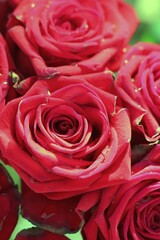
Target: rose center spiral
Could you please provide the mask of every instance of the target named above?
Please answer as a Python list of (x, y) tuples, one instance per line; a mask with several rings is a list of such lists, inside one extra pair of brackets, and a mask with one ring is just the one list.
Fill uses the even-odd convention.
[(73, 126), (71, 122), (64, 120), (66, 121), (60, 120), (62, 121), (59, 121), (55, 123), (55, 127), (54, 127), (56, 132), (59, 134), (66, 134), (70, 131), (69, 130), (73, 129)]
[(76, 18), (70, 18), (67, 16), (62, 16), (57, 23), (58, 26), (67, 31), (73, 31), (80, 27), (81, 23), (80, 19)]

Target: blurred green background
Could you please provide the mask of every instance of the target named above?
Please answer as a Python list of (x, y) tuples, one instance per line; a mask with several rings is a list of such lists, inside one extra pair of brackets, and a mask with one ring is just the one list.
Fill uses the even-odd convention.
[(160, 44), (160, 0), (127, 0), (125, 1), (133, 5), (137, 13), (140, 20), (140, 23), (138, 28), (132, 39), (131, 44), (133, 44), (139, 41), (152, 42), (154, 42)]
[[(131, 45), (139, 41), (152, 42), (159, 43), (160, 45), (160, 16), (159, 18), (160, 10), (160, 0), (126, 0), (126, 2), (131, 3), (134, 7), (140, 20), (140, 23), (138, 28), (131, 41)], [(24, 219), (20, 216), (19, 219), (17, 226), (15, 230), (10, 239), (10, 240), (14, 240), (17, 232), (18, 232), (22, 229), (31, 227), (32, 226), (28, 221)], [(9, 167), (8, 168), (8, 169), (10, 173), (13, 177), (15, 183), (19, 185), (19, 178), (15, 172)], [(82, 240), (80, 233), (69, 235), (68, 234), (69, 239), (74, 240)]]

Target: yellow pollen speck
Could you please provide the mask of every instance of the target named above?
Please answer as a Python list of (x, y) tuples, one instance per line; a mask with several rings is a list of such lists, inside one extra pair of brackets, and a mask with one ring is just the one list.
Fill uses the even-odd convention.
[(122, 52), (123, 51), (125, 54), (127, 52), (127, 48), (123, 48)]
[(133, 82), (135, 82), (135, 79), (133, 78), (130, 80)]
[(160, 133), (160, 127), (158, 127), (156, 131), (158, 133)]
[(35, 3), (31, 3), (31, 8), (34, 8), (35, 7)]
[(125, 61), (124, 59), (124, 63), (127, 64), (128, 62), (127, 58)]
[(86, 30), (87, 29), (89, 28), (89, 27), (87, 23), (85, 25)]
[(106, 40), (107, 39), (103, 38), (102, 37), (101, 42), (105, 42)]
[(113, 72), (111, 70), (107, 69), (104, 71), (104, 74), (111, 74), (112, 76)]
[(22, 15), (18, 15), (17, 14), (16, 19), (21, 21), (22, 19)]
[(139, 125), (141, 121), (139, 118), (137, 121), (136, 119), (136, 124)]

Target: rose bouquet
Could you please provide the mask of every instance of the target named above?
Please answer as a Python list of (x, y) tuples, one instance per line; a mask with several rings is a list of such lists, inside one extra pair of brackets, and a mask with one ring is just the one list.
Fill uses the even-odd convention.
[[(158, 43), (137, 42), (131, 45), (130, 41), (138, 28), (139, 20), (135, 9), (128, 3), (122, 0), (85, 0), (40, 0), (8, 0), (0, 2), (1, 23), (0, 28), (0, 152), (1, 159), (0, 172), (0, 240), (28, 240), (32, 239), (57, 240), (77, 239), (92, 240), (123, 240), (160, 239), (160, 144), (160, 47)], [(22, 224), (22, 219), (31, 224), (14, 231)]]

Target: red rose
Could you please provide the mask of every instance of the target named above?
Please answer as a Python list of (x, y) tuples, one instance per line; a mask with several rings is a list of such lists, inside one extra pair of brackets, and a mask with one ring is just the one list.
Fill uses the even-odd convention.
[(98, 0), (94, 1), (88, 0), (84, 1), (80, 0), (71, 0), (67, 1), (63, 0), (54, 1), (42, 0), (29, 0), (27, 1), (22, 1), (13, 13), (8, 22), (8, 34), (11, 41), (9, 44), (11, 48), (14, 42), (16, 45), (15, 53), (13, 49), (14, 59), (22, 73), (27, 76), (32, 75), (35, 71), (39, 76), (50, 77), (56, 74), (69, 75), (75, 75), (90, 72), (101, 71), (107, 67), (112, 69), (117, 69), (123, 51), (122, 50), (128, 43), (138, 24), (138, 20), (133, 8), (129, 5), (121, 0), (114, 0), (110, 1)]
[(92, 76), (89, 83), (83, 78), (63, 77), (55, 78), (48, 80), (41, 80), (37, 81), (24, 96), (10, 101), (5, 107), (0, 116), (0, 148), (3, 158), (7, 160), (12, 165), (28, 186), (36, 192), (43, 193), (50, 198), (55, 199), (61, 199), (108, 186), (127, 180), (130, 176), (130, 122), (126, 110), (116, 107), (116, 97), (104, 90), (108, 84), (106, 75), (103, 72), (97, 82)]
[(0, 166), (0, 239), (7, 240), (8, 240), (14, 229), (16, 225), (18, 217), (19, 196), (19, 194), (17, 188), (3, 166), (1, 164)]
[(155, 141), (160, 138), (160, 46), (155, 44), (149, 43), (138, 43), (131, 48), (125, 57), (124, 63), (121, 67), (118, 74), (118, 78), (115, 82), (115, 84), (118, 94), (124, 102), (124, 106), (126, 106), (131, 116), (133, 129), (142, 133), (148, 141)]
[[(98, 197), (94, 203), (94, 207), (88, 210), (84, 205), (85, 199), (79, 204), (78, 208), (82, 211), (89, 210), (84, 214), (86, 222), (82, 232), (84, 240), (98, 240), (96, 239), (105, 240), (114, 240), (112, 239), (121, 240), (129, 240), (134, 239), (138, 240), (149, 239), (160, 239), (160, 221), (159, 223), (160, 215), (160, 168), (159, 164), (160, 158), (160, 149), (156, 149), (150, 152), (150, 154), (132, 168), (133, 174), (128, 182), (120, 185), (120, 187), (116, 186), (111, 188), (110, 187), (103, 190), (99, 193)], [(92, 234), (90, 229), (94, 229), (94, 233)]]

